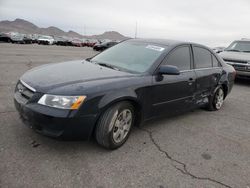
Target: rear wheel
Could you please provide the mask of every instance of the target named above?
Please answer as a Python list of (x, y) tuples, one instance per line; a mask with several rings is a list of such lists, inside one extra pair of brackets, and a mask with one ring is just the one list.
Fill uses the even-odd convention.
[(224, 102), (225, 94), (223, 89), (220, 85), (220, 87), (216, 88), (214, 94), (210, 97), (208, 107), (209, 110), (213, 111), (220, 110)]
[(131, 129), (132, 125), (133, 127), (135, 117), (134, 108), (129, 102), (121, 102), (112, 106), (105, 111), (101, 116), (98, 122), (95, 133), (95, 136), (98, 143), (99, 144), (108, 149), (115, 149), (123, 145), (126, 141), (129, 136)]

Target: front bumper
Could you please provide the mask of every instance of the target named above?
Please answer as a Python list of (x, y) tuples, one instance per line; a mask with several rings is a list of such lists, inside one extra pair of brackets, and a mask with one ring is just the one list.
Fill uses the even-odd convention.
[(237, 77), (239, 76), (250, 77), (250, 64), (235, 63), (229, 62), (231, 63), (227, 62), (226, 63), (228, 64), (232, 66), (233, 66), (236, 71), (236, 75)]
[(250, 72), (242, 71), (236, 70), (236, 76), (239, 76), (250, 77)]
[(21, 120), (32, 129), (41, 134), (52, 137), (72, 139), (89, 139), (92, 134), (96, 120), (96, 115), (73, 116), (66, 113), (68, 115), (61, 114), (57, 112), (57, 109), (52, 109), (48, 107), (37, 104), (23, 104), (15, 98), (14, 99), (15, 106), (20, 115)]

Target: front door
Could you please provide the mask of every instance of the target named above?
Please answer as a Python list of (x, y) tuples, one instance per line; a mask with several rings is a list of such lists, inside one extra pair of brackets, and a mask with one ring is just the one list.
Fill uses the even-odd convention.
[(193, 107), (193, 99), (196, 87), (196, 76), (195, 72), (192, 68), (191, 63), (192, 62), (190, 54), (191, 50), (189, 45), (183, 45), (185, 46), (180, 46), (176, 48), (168, 55), (166, 59), (162, 64), (173, 65), (178, 67), (180, 71), (180, 75), (162, 75), (159, 80), (159, 75), (153, 76), (152, 97), (152, 116), (167, 115), (165, 116), (171, 115), (188, 110)]

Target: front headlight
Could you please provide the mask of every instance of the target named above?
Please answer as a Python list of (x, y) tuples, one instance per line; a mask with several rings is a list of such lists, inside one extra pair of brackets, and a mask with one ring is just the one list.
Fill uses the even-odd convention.
[(60, 96), (54, 95), (44, 94), (40, 99), (38, 102), (39, 104), (56, 108), (65, 109), (71, 109), (73, 110), (78, 109), (86, 98), (86, 96)]

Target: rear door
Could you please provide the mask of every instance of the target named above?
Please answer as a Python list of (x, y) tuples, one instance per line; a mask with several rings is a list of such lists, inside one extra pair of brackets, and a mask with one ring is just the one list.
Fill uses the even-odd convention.
[(163, 75), (159, 80), (159, 75), (155, 75), (153, 78), (152, 95), (152, 110), (153, 116), (166, 115), (170, 115), (175, 114), (179, 112), (187, 110), (192, 107), (194, 92), (195, 94), (195, 84), (196, 76), (194, 70), (192, 69), (191, 46), (189, 45), (182, 45), (172, 50), (163, 62), (162, 65), (166, 64), (167, 65), (173, 65), (178, 67), (180, 71), (180, 75)]
[(219, 63), (215, 56), (207, 49), (201, 46), (194, 45), (192, 46), (193, 52), (194, 62), (196, 77), (197, 75), (196, 86), (196, 95), (195, 93), (197, 103), (205, 103), (207, 102), (207, 98), (211, 93), (213, 91), (214, 87), (216, 87), (220, 78), (220, 76), (222, 73), (222, 68), (221, 68)]

